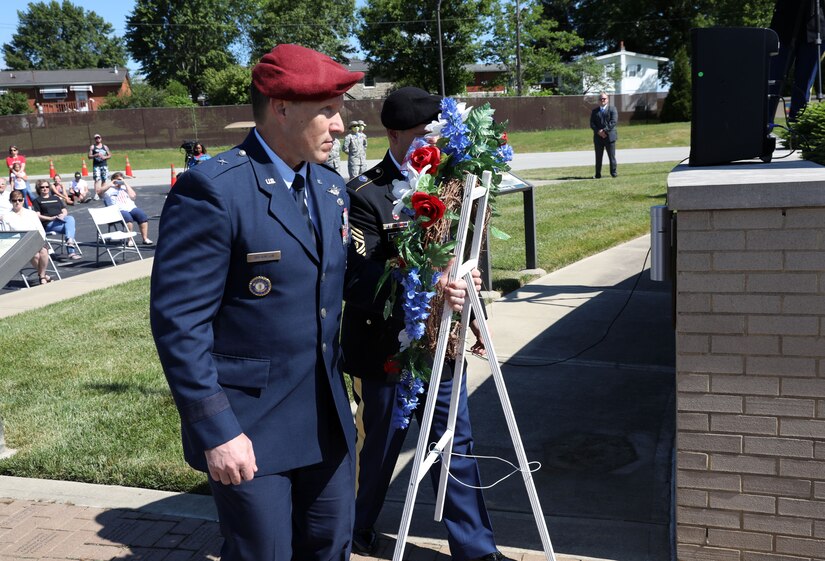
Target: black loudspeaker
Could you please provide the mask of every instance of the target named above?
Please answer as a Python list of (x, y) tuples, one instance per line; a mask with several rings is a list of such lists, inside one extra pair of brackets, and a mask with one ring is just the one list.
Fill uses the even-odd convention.
[(768, 113), (769, 57), (777, 54), (779, 46), (777, 34), (772, 29), (758, 28), (700, 28), (691, 30), (692, 61), (692, 108), (690, 166), (718, 165), (738, 160), (757, 158), (769, 163), (775, 146), (775, 140), (768, 129)]

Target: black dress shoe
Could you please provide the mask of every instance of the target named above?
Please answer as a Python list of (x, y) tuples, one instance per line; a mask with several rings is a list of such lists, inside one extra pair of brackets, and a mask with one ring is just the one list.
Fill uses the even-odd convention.
[(499, 551), (495, 551), (484, 556), (471, 560), (472, 561), (516, 561), (513, 559), (505, 556)]
[(591, 178), (594, 179), (600, 179), (601, 177), (601, 175), (595, 175)]
[(360, 555), (371, 556), (375, 554), (378, 548), (378, 540), (377, 535), (373, 528), (366, 528), (362, 529), (356, 530), (353, 533), (352, 544), (352, 552)]
[(616, 173), (611, 173), (611, 177), (614, 178), (616, 178), (618, 174)]

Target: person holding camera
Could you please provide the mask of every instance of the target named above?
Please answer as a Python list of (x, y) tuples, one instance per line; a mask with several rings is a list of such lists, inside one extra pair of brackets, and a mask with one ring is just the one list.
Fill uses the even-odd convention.
[(111, 175), (112, 183), (109, 187), (97, 189), (97, 194), (103, 199), (106, 206), (116, 206), (125, 220), (130, 231), (134, 229), (134, 222), (137, 222), (143, 241), (143, 245), (153, 245), (154, 242), (148, 237), (148, 217), (144, 211), (137, 207), (135, 203), (136, 193), (124, 180), (124, 176), (122, 172), (116, 172)]

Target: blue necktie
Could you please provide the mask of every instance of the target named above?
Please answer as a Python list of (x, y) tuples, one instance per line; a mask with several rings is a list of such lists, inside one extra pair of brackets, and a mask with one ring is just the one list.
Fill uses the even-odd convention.
[(292, 186), (292, 194), (299, 211), (306, 221), (310, 233), (313, 239), (315, 238), (315, 231), (308, 210), (306, 203), (305, 183), (303, 175), (296, 174)]

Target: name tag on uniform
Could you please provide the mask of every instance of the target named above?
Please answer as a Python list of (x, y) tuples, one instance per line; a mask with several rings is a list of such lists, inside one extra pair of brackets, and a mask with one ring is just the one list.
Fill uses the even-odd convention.
[(279, 261), (281, 258), (281, 251), (277, 251), (259, 252), (247, 254), (247, 263), (255, 263), (275, 261)]

